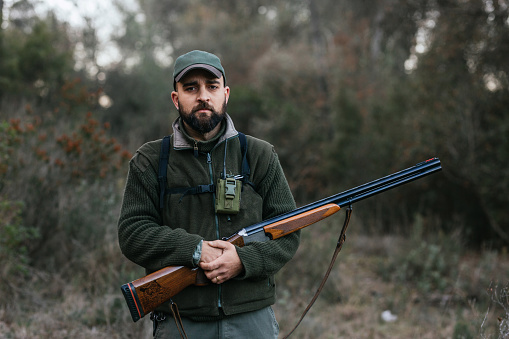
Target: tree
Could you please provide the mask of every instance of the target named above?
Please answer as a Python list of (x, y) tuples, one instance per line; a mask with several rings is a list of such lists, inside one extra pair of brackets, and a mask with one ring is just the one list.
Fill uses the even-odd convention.
[[(70, 38), (65, 26), (52, 15), (42, 19), (21, 11), (19, 6), (11, 18), (8, 28), (2, 31), (7, 58), (0, 60), (1, 68), (8, 71), (2, 73), (2, 81), (8, 82), (0, 102), (1, 115), (0, 124), (0, 213), (4, 214), (5, 206), (15, 212), (6, 215), (6, 222), (0, 225), (0, 237), (7, 239), (9, 249), (19, 247), (27, 263), (32, 264), (36, 261), (46, 267), (67, 261), (76, 244), (92, 245), (104, 234), (105, 228), (101, 220), (111, 217), (111, 212), (103, 208), (112, 208), (118, 196), (115, 187), (114, 172), (122, 169), (130, 156), (117, 141), (109, 136), (110, 123), (100, 123), (102, 112), (98, 103), (102, 89), (91, 88), (87, 82), (77, 77), (72, 68), (74, 62), (72, 51), (68, 49)], [(25, 1), (17, 5), (27, 9), (30, 4)]]
[(17, 2), (11, 9), (11, 16), (14, 16), (14, 21), (1, 31), (3, 45), (8, 47), (2, 49), (3, 56), (0, 60), (0, 83), (4, 96), (11, 93), (19, 97), (21, 93), (25, 96), (38, 95), (40, 99), (49, 99), (52, 95), (64, 81), (64, 77), (72, 68), (72, 46), (69, 41), (65, 25), (60, 24), (54, 16), (50, 15), (44, 19), (35, 18), (30, 15), (30, 4), (25, 2)]
[[(297, 201), (306, 202), (414, 164), (431, 156), (441, 156), (445, 164), (443, 180), (434, 179), (406, 188), (390, 197), (401, 207), (393, 210), (386, 201), (366, 202), (369, 208), (390, 211), (366, 217), (365, 222), (387, 230), (403, 229), (420, 214), (430, 215), (428, 223), (436, 225), (432, 210), (440, 211), (438, 218), (444, 229), (452, 229), (469, 219), (476, 225), (490, 223), (495, 229), (505, 216), (501, 209), (496, 212), (491, 206), (502, 206), (506, 201), (501, 192), (506, 188), (503, 172), (494, 170), (505, 158), (500, 150), (506, 149), (504, 108), (507, 83), (507, 61), (501, 57), (507, 50), (507, 8), (498, 3), (475, 1), (458, 3), (451, 1), (409, 1), (385, 0), (373, 2), (276, 1), (268, 5), (258, 1), (235, 1), (224, 7), (224, 2), (212, 1), (175, 2), (142, 0), (140, 4), (141, 13), (126, 15), (127, 29), (118, 41), (127, 60), (136, 60), (131, 68), (117, 68), (111, 72), (108, 92), (117, 91), (112, 112), (119, 126), (135, 122), (144, 141), (165, 133), (149, 125), (146, 133), (135, 121), (146, 111), (164, 112), (157, 121), (167, 121), (166, 112), (172, 108), (168, 101), (152, 99), (163, 97), (164, 78), (171, 79), (170, 61), (182, 53), (198, 48), (217, 53), (223, 61), (232, 90), (229, 109), (240, 129), (275, 143)], [(475, 215), (466, 213), (454, 204), (458, 197), (475, 197), (463, 206), (481, 204), (486, 211)], [(166, 50), (169, 62), (162, 67), (153, 56), (157, 50)], [(122, 98), (121, 85), (140, 95), (133, 98)], [(479, 227), (470, 225), (464, 228), (474, 242)], [(471, 167), (480, 169), (466, 171), (462, 166), (466, 157)], [(431, 192), (447, 190), (447, 200)], [(477, 166), (486, 157), (485, 166)], [(494, 234), (486, 234), (486, 239), (494, 238)], [(497, 156), (487, 156), (492, 149)], [(472, 190), (474, 181), (480, 186)], [(488, 184), (498, 189), (486, 189)], [(131, 84), (132, 75), (138, 78)]]
[[(445, 189), (451, 193), (445, 195), (450, 201), (438, 198), (435, 202), (444, 206), (442, 217), (447, 220), (445, 214), (454, 215), (466, 225), (464, 231), (472, 241), (477, 243), (497, 238), (509, 243), (509, 234), (505, 231), (508, 217), (506, 209), (507, 201), (506, 192), (509, 186), (503, 163), (508, 162), (508, 116), (504, 113), (507, 102), (509, 64), (504, 56), (509, 47), (507, 18), (509, 13), (507, 7), (476, 1), (461, 3), (441, 1), (435, 10), (440, 14), (432, 33), (428, 52), (419, 57), (418, 67), (413, 76), (415, 94), (412, 99), (414, 110), (407, 120), (408, 125), (415, 131), (413, 148), (420, 153), (435, 149), (442, 157), (447, 167)], [(448, 227), (458, 227), (451, 223)]]

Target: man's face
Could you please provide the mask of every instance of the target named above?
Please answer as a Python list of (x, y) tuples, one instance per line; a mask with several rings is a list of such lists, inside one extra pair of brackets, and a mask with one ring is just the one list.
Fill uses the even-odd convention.
[(223, 78), (216, 78), (208, 71), (199, 69), (188, 72), (176, 85), (176, 91), (172, 92), (172, 100), (187, 128), (190, 128), (199, 134), (204, 135), (214, 130), (225, 117), (227, 103), (229, 96), (229, 87), (225, 87)]

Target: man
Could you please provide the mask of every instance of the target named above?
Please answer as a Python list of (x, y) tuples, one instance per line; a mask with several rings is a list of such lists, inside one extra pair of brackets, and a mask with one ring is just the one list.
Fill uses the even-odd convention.
[[(299, 244), (299, 231), (274, 241), (254, 242), (240, 248), (220, 239), (226, 237), (247, 226), (294, 209), (295, 203), (273, 147), (265, 141), (247, 136), (247, 160), (250, 175), (243, 171), (243, 156), (240, 137), (226, 109), (231, 90), (226, 84), (225, 72), (218, 57), (204, 51), (193, 51), (176, 58), (173, 75), (174, 87), (171, 97), (180, 117), (174, 122), (167, 168), (167, 193), (161, 210), (158, 177), (161, 140), (147, 143), (140, 148), (131, 160), (118, 227), (119, 243), (125, 256), (146, 269), (150, 273), (167, 266), (178, 265), (202, 268), (211, 283), (206, 286), (189, 286), (173, 298), (179, 309), (185, 331), (190, 338), (276, 338), (279, 330), (271, 306), (275, 301), (275, 289), (274, 274), (293, 256)], [(154, 337), (159, 338), (180, 337), (176, 323), (170, 314), (170, 306), (167, 302), (154, 313)], [(224, 192), (216, 190), (218, 186), (225, 185), (225, 178), (237, 184), (234, 196), (238, 198), (238, 210), (227, 205)]]

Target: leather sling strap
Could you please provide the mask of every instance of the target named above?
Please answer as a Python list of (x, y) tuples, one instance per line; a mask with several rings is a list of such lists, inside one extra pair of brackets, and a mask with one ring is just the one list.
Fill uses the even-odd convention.
[(188, 338), (183, 325), (178, 308), (176, 303), (175, 303), (170, 298), (171, 304), (170, 309), (171, 309), (174, 320), (180, 335), (182, 339), (186, 339)]
[(285, 339), (289, 337), (297, 328), (300, 324), (305, 316), (313, 305), (315, 301), (316, 301), (324, 286), (324, 285), (328, 278), (338, 255), (341, 250), (343, 244), (346, 239), (346, 231), (351, 217), (352, 211), (352, 206), (349, 206), (346, 211), (345, 220), (335, 250), (328, 268), (321, 282), (319, 287), (311, 301), (301, 316), (301, 317), (295, 326), (284, 338)]

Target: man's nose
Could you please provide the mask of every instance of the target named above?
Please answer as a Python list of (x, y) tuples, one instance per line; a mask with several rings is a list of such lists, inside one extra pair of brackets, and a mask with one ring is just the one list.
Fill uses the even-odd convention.
[(200, 101), (204, 101), (208, 102), (210, 99), (210, 95), (206, 89), (206, 88), (202, 86), (202, 87), (199, 88), (198, 96), (198, 100)]

